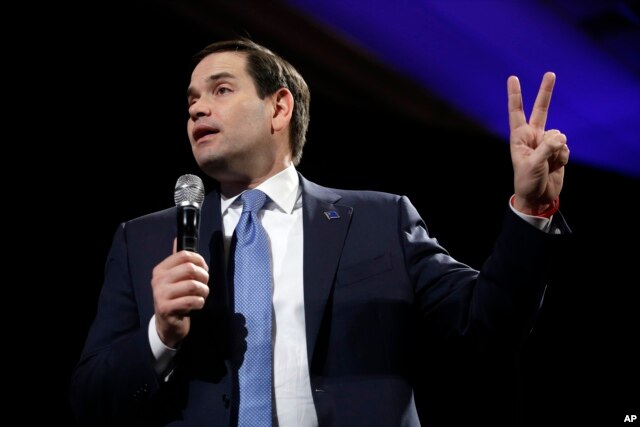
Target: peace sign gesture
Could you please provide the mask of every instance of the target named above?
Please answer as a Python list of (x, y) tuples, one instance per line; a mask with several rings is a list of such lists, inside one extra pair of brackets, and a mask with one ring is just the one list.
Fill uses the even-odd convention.
[(563, 185), (564, 167), (568, 162), (569, 150), (566, 144), (567, 140), (566, 136), (556, 129), (545, 131), (546, 120), (555, 80), (555, 73), (547, 72), (544, 76), (528, 123), (524, 114), (521, 90), (518, 78), (512, 75), (507, 80), (510, 133), (510, 147), (512, 162), (514, 170), (515, 208), (526, 214), (536, 215), (548, 209), (558, 197)]

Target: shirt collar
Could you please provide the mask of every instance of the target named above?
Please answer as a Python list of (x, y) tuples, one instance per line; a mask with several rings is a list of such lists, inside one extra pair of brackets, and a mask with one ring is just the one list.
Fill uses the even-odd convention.
[[(286, 213), (290, 214), (292, 213), (299, 194), (299, 177), (293, 164), (282, 171), (266, 180), (256, 188), (264, 192), (270, 199), (267, 204), (272, 202), (279, 208)], [(224, 214), (227, 210), (239, 197), (242, 193), (227, 199), (222, 193), (221, 195), (221, 212)]]

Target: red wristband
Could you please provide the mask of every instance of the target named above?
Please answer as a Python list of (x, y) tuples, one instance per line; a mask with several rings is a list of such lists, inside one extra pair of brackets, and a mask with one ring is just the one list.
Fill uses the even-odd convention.
[(556, 197), (553, 201), (550, 208), (534, 216), (546, 217), (544, 218), (549, 218), (559, 210), (559, 197)]
[[(550, 207), (546, 210), (542, 212), (536, 214), (532, 214), (532, 216), (542, 217), (547, 218), (551, 218), (551, 216), (555, 214), (559, 209), (559, 197), (557, 197), (557, 198), (553, 200)], [(511, 202), (513, 207), (514, 205), (515, 208), (515, 197), (512, 197)]]

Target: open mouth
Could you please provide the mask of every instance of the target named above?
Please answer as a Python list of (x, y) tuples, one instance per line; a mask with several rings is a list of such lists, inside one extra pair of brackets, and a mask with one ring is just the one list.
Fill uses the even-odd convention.
[(208, 136), (217, 134), (221, 131), (219, 129), (204, 125), (200, 125), (195, 128), (192, 133), (194, 140), (197, 142), (204, 138), (208, 137)]

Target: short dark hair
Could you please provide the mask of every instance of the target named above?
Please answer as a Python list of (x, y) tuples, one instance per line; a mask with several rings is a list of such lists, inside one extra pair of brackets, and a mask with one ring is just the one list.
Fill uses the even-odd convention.
[(240, 39), (221, 41), (210, 44), (194, 55), (195, 65), (211, 54), (221, 52), (245, 52), (247, 59), (247, 72), (252, 78), (257, 89), (258, 96), (262, 99), (277, 92), (280, 88), (286, 88), (292, 93), (294, 104), (290, 129), (290, 146), (294, 165), (298, 165), (301, 159), (310, 117), (309, 113), (310, 95), (309, 89), (304, 79), (290, 63), (268, 49), (248, 39)]

